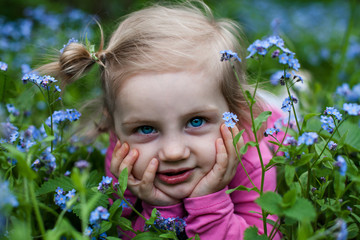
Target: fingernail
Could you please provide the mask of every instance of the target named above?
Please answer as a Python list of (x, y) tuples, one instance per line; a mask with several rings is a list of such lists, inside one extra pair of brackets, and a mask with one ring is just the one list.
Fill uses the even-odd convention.
[(151, 162), (152, 165), (155, 165), (157, 161), (156, 159), (152, 159)]

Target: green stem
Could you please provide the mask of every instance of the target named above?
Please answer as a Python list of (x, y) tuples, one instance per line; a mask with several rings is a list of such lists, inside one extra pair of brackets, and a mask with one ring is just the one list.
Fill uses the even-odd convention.
[(298, 130), (300, 136), (302, 133), (302, 129), (301, 131), (297, 116), (295, 108), (293, 101), (293, 99), (290, 92), (287, 81), (285, 81), (286, 85), (287, 92), (290, 99), (291, 105), (294, 113), (295, 121), (296, 119), (296, 123)]
[(44, 225), (37, 202), (35, 195), (34, 187), (34, 183), (32, 180), (29, 185), (30, 195), (31, 200), (34, 210), (35, 215), (41, 235), (44, 237), (45, 237), (45, 229)]
[[(243, 164), (242, 160), (236, 146), (235, 145), (235, 150), (237, 157), (239, 160), (240, 164), (241, 164), (243, 169), (249, 180), (254, 188), (257, 188), (255, 184), (254, 184), (247, 171), (244, 165)], [(232, 137), (234, 140), (234, 136), (232, 130), (230, 129), (231, 131)]]
[(135, 207), (129, 202), (125, 199), (124, 195), (120, 189), (119, 191), (116, 192), (119, 193), (120, 193), (121, 199), (124, 200), (125, 203), (139, 216), (145, 221), (147, 221), (147, 220), (141, 213), (137, 211)]
[(81, 191), (80, 194), (81, 213), (81, 223), (82, 233), (85, 233), (86, 227), (87, 229), (88, 221), (88, 210), (86, 208), (86, 193), (83, 191)]

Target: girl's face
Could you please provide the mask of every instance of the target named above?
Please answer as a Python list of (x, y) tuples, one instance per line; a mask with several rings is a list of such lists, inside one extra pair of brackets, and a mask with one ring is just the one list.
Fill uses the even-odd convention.
[(199, 182), (212, 168), (215, 162), (216, 151), (215, 146), (216, 139), (221, 137), (220, 132), (220, 126), (222, 122), (222, 113), (229, 110), (225, 99), (221, 92), (219, 85), (215, 80), (203, 73), (183, 72), (176, 72), (172, 73), (151, 73), (135, 75), (124, 82), (116, 101), (116, 110), (114, 116), (116, 133), (122, 143), (127, 142), (131, 148), (138, 150), (139, 156), (133, 168), (133, 175), (138, 179), (142, 179), (143, 174), (151, 159), (155, 157), (160, 161), (154, 183), (156, 187), (172, 198), (183, 199), (190, 195), (192, 191)]

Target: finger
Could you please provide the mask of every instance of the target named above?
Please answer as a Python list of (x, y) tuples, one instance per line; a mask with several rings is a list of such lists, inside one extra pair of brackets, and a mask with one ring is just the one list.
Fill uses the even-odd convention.
[(216, 161), (214, 166), (215, 174), (219, 176), (220, 176), (224, 175), (227, 169), (229, 161), (228, 160), (228, 156), (227, 151), (222, 138), (218, 138), (216, 141)]
[[(221, 132), (222, 138), (226, 148), (227, 152), (229, 152), (234, 149), (233, 142), (233, 135), (229, 129), (225, 124), (222, 124), (221, 127)], [(235, 135), (234, 136), (235, 138)]]
[(119, 167), (119, 173), (125, 169), (126, 167), (128, 170), (128, 175), (129, 177), (132, 172), (133, 167), (138, 157), (138, 151), (136, 149), (132, 149), (125, 157), (121, 163)]
[(125, 158), (129, 151), (129, 145), (126, 143), (125, 143), (121, 145), (119, 140), (114, 149), (114, 150), (110, 166), (110, 170), (114, 175), (118, 175), (120, 173), (118, 172), (117, 172), (124, 158)]
[(153, 185), (155, 178), (158, 166), (158, 160), (155, 158), (153, 158), (149, 163), (143, 175), (142, 180), (141, 179), (142, 185), (140, 186), (140, 190), (146, 192), (151, 192), (153, 187)]

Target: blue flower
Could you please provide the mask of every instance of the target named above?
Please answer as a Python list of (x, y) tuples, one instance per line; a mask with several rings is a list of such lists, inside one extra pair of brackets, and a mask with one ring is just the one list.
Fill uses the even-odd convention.
[(287, 64), (288, 63), (288, 59), (289, 59), (288, 55), (284, 53), (283, 52), (280, 56), (279, 54), (279, 63), (283, 64)]
[(57, 194), (63, 194), (64, 192), (62, 188), (58, 187), (57, 188), (55, 191)]
[(296, 71), (292, 71), (293, 77), (293, 79), (297, 79), (296, 83), (297, 82), (301, 81), (299, 82), (303, 83), (303, 78), (299, 75), (294, 72)]
[(340, 225), (340, 230), (337, 234), (337, 238), (335, 239), (340, 240), (346, 240), (348, 235), (347, 226), (346, 222), (344, 220), (340, 219), (339, 221), (338, 219), (337, 225)]
[(347, 164), (344, 158), (340, 155), (338, 155), (335, 164), (334, 162), (334, 166), (338, 167), (339, 169), (339, 171), (340, 175), (345, 176), (347, 169)]
[(76, 162), (75, 163), (75, 167), (79, 168), (81, 170), (88, 168), (90, 166), (89, 162), (88, 162), (85, 160), (80, 160)]
[(7, 123), (0, 123), (1, 127), (1, 137), (4, 137), (0, 139), (0, 143), (3, 142), (14, 143), (17, 139), (19, 135), (18, 128), (14, 126), (14, 125), (9, 122), (5, 122)]
[(328, 144), (328, 148), (331, 150), (336, 150), (337, 146), (337, 145), (334, 141), (330, 141)]
[(219, 52), (221, 53), (219, 54), (222, 54), (221, 58), (221, 62), (222, 61), (226, 60), (224, 61), (231, 60), (233, 57), (236, 62), (237, 59), (240, 63), (241, 61), (242, 60), (238, 57), (237, 53), (233, 52), (230, 50), (224, 50)]
[(103, 176), (102, 179), (103, 180), (99, 183), (98, 188), (98, 190), (103, 193), (105, 193), (105, 190), (109, 189), (110, 185), (112, 181), (112, 178), (107, 176)]
[[(167, 218), (162, 217), (159, 211), (158, 210), (156, 214), (157, 216), (154, 222), (154, 227), (158, 229), (167, 230), (172, 231), (176, 233), (178, 237), (182, 235), (184, 233), (186, 225), (186, 218), (183, 219), (183, 218), (176, 217), (176, 218), (171, 217)], [(151, 225), (146, 225), (145, 223), (144, 230), (144, 231), (148, 231), (151, 227)]]
[(270, 136), (274, 136), (274, 134), (276, 134), (281, 130), (273, 128), (269, 128), (265, 130), (264, 135), (266, 137), (270, 135)]
[(0, 70), (3, 71), (7, 71), (8, 66), (5, 62), (1, 62), (0, 60)]
[(71, 198), (75, 197), (76, 190), (74, 189), (73, 189), (67, 193), (66, 196), (68, 200), (73, 199)]
[(7, 181), (0, 181), (0, 212), (7, 206), (9, 205), (13, 207), (17, 207), (19, 204), (16, 198), (11, 192), (9, 188), (9, 182)]
[(359, 105), (355, 103), (344, 103), (343, 106), (343, 110), (347, 112), (350, 116), (351, 115), (355, 116), (360, 115), (360, 105)]
[(284, 71), (282, 70), (280, 70), (276, 72), (270, 76), (270, 83), (274, 85), (277, 85), (279, 82), (280, 80), (281, 85), (283, 85), (285, 85), (281, 83), (283, 82), (284, 83), (284, 79), (289, 79), (291, 75), (290, 73), (286, 72), (286, 74), (284, 77)]
[(341, 121), (342, 119), (342, 115), (338, 110), (333, 107), (326, 107), (326, 110), (324, 111), (324, 115), (331, 115), (335, 117), (338, 121)]
[(306, 132), (302, 134), (298, 139), (298, 146), (302, 144), (308, 145), (312, 145), (317, 142), (318, 138), (318, 134), (314, 132)]
[(229, 112), (225, 112), (224, 114), (223, 112), (223, 120), (225, 120), (225, 124), (227, 127), (234, 128), (236, 123), (237, 122), (239, 121), (237, 117), (234, 113)]
[(72, 43), (77, 43), (78, 41), (78, 40), (74, 38), (70, 38), (67, 43), (68, 44), (63, 45), (63, 48), (59, 50), (61, 54), (62, 52), (63, 54), (64, 49), (69, 45)]
[(6, 107), (9, 113), (14, 115), (15, 116), (19, 116), (19, 110), (15, 108), (12, 104), (6, 104)]
[(290, 136), (287, 136), (284, 141), (284, 144), (289, 144), (293, 146), (296, 146), (297, 144), (297, 142), (295, 138)]
[(87, 236), (90, 236), (92, 234), (93, 230), (91, 227), (87, 227), (85, 230), (84, 234)]
[(335, 126), (333, 118), (326, 116), (321, 116), (321, 120), (320, 121), (322, 122), (321, 127), (325, 130), (330, 133), (332, 133), (335, 127)]
[(103, 220), (108, 220), (108, 218), (110, 215), (107, 209), (101, 206), (98, 206), (95, 210), (91, 212), (89, 221), (91, 225), (92, 224), (98, 224)]
[(290, 97), (285, 98), (285, 100), (283, 101), (281, 109), (285, 112), (289, 112), (291, 111), (292, 103), (295, 103), (295, 105), (298, 101), (296, 97), (292, 96), (291, 95), (291, 99)]

